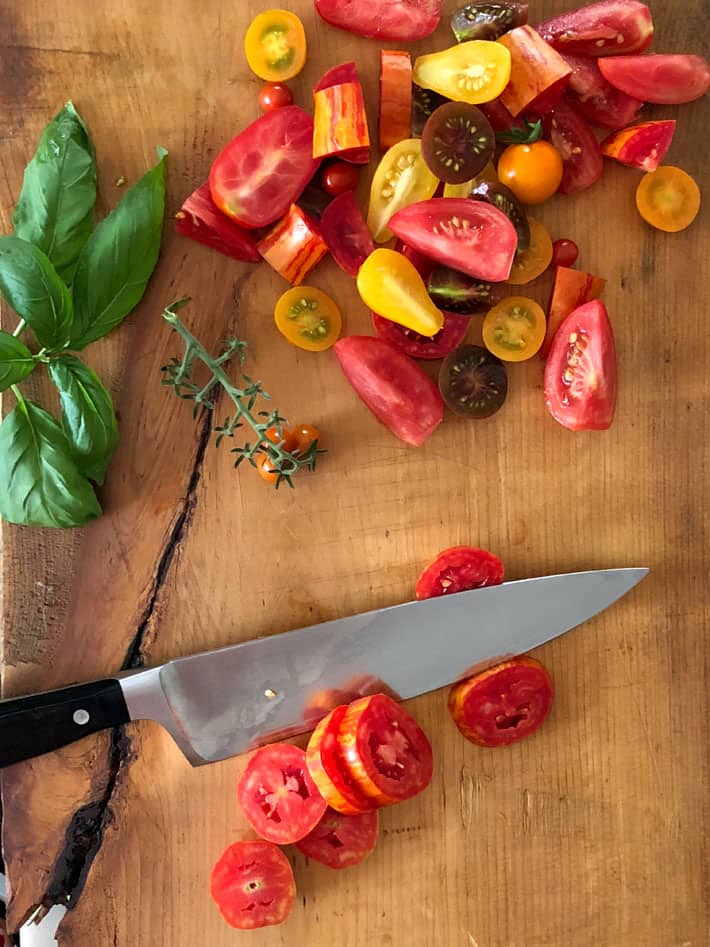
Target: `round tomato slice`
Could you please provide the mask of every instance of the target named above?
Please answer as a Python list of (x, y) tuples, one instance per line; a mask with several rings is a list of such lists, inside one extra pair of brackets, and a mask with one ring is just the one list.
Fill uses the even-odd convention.
[(546, 326), (545, 314), (541, 306), (534, 300), (520, 296), (506, 298), (491, 309), (484, 319), (482, 332), (484, 344), (489, 351), (503, 361), (518, 362), (528, 360), (538, 352), (545, 338)]
[(381, 806), (396, 804), (413, 797), (425, 789), (431, 780), (433, 769), (433, 758), (431, 746), (426, 736), (414, 719), (396, 702), (383, 693), (355, 700), (348, 708), (341, 724), (339, 736), (342, 757), (362, 792)]
[(393, 214), (410, 204), (430, 198), (436, 191), (439, 181), (427, 166), (422, 153), (422, 143), (420, 139), (405, 139), (388, 150), (381, 160), (374, 174), (371, 186), (367, 223), (376, 243), (384, 243), (391, 239), (392, 233), (388, 225)]
[(209, 182), (212, 198), (219, 209), (245, 228), (254, 229), (268, 225), (283, 217), (319, 167), (319, 161), (312, 158), (313, 130), (313, 118), (299, 106), (286, 106), (267, 113), (252, 123), (235, 137), (218, 155), (211, 168)]
[(320, 792), (331, 808), (345, 815), (354, 815), (373, 809), (375, 804), (359, 790), (341, 756), (338, 735), (348, 706), (342, 705), (336, 707), (321, 720), (311, 736), (306, 753), (307, 765), (312, 778)]
[(516, 256), (507, 282), (513, 286), (525, 285), (537, 278), (548, 269), (553, 257), (553, 244), (549, 233), (542, 223), (533, 218), (528, 218), (530, 233), (530, 244), (526, 250), (519, 252)]
[(395, 345), (411, 358), (426, 360), (442, 359), (462, 343), (470, 327), (470, 318), (452, 313), (444, 312), (444, 324), (437, 334), (431, 338), (419, 334), (410, 329), (384, 318), (373, 312), (372, 316), (374, 329), (379, 337)]
[(543, 123), (550, 140), (562, 157), (563, 165), (563, 175), (559, 190), (561, 194), (572, 194), (587, 188), (594, 184), (601, 176), (603, 169), (603, 162), (600, 147), (592, 129), (563, 96), (554, 108), (544, 116)]
[(287, 340), (298, 347), (308, 351), (323, 351), (331, 347), (339, 337), (342, 325), (341, 314), (333, 299), (321, 290), (308, 286), (298, 286), (286, 291), (277, 302), (274, 315), (277, 328)]
[(326, 802), (321, 795), (308, 770), (305, 751), (291, 744), (272, 744), (259, 749), (250, 760), (239, 782), (237, 792), (238, 800), (250, 825), (262, 838), (280, 845), (292, 844), (309, 833), (319, 821), (326, 809)]
[(296, 844), (300, 851), (309, 858), (334, 869), (341, 869), (359, 864), (374, 850), (377, 840), (379, 819), (376, 811), (368, 812), (356, 815), (344, 815), (329, 808), (314, 831)]
[(681, 169), (671, 166), (663, 166), (643, 177), (636, 190), (636, 203), (640, 214), (647, 223), (665, 232), (678, 232), (687, 228), (695, 219), (700, 209), (701, 197), (700, 190), (693, 178)]
[(375, 248), (372, 238), (352, 190), (348, 190), (333, 199), (323, 213), (320, 222), (322, 235), (336, 263), (350, 276), (357, 277), (360, 267)]
[(305, 32), (301, 20), (294, 14), (286, 10), (272, 9), (259, 14), (254, 18), (246, 32), (244, 44), (247, 61), (251, 70), (260, 78), (270, 82), (283, 82), (293, 78), (301, 72), (306, 60), (307, 48)]
[(391, 42), (412, 42), (429, 36), (434, 32), (440, 21), (442, 0), (370, 0), (366, 3), (361, 0), (315, 0), (316, 9), (321, 17), (331, 25), (365, 37)]
[(559, 51), (590, 57), (607, 57), (646, 49), (652, 41), (654, 29), (651, 13), (648, 6), (638, 0), (602, 0), (559, 15), (539, 24), (537, 30), (547, 42)]
[(548, 672), (537, 660), (521, 656), (501, 664), (453, 686), (449, 696), (449, 711), (461, 734), (472, 742), (485, 747), (507, 746), (532, 734), (546, 719), (551, 709), (553, 697), (553, 684)]
[(504, 573), (503, 564), (499, 557), (483, 549), (463, 545), (450, 548), (440, 553), (421, 574), (416, 584), (415, 591), (416, 598), (420, 600), (490, 586), (502, 584)]
[(278, 846), (267, 841), (240, 841), (230, 846), (223, 854), (213, 868), (210, 885), (211, 895), (227, 923), (236, 929), (249, 930), (279, 924), (286, 920), (293, 906), (296, 895), (296, 887), (290, 863)]
[(564, 321), (555, 335), (545, 369), (544, 391), (547, 408), (554, 419), (569, 430), (604, 430), (609, 428), (613, 419), (617, 395), (617, 364), (613, 333), (605, 306), (596, 300), (575, 309)]
[(626, 94), (650, 103), (673, 105), (687, 103), (702, 97), (710, 87), (710, 64), (701, 56), (677, 54), (647, 54), (649, 55), (617, 57), (613, 60), (599, 60), (599, 66), (604, 77), (613, 86)]
[(435, 198), (405, 207), (392, 217), (389, 223), (390, 229), (404, 242), (432, 259), (485, 281), (496, 282), (504, 281), (509, 277), (518, 242), (518, 236), (509, 218), (497, 208), (485, 203), (465, 198)]

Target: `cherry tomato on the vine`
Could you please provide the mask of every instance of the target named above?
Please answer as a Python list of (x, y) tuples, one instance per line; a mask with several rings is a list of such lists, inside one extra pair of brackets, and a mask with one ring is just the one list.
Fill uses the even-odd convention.
[(574, 241), (565, 238), (554, 241), (553, 246), (552, 266), (573, 267), (579, 256), (579, 251), (578, 247)]
[(508, 186), (523, 204), (537, 204), (542, 203), (554, 195), (560, 186), (563, 173), (562, 157), (557, 149), (547, 141), (539, 140), (529, 144), (514, 144), (507, 147), (500, 156), (497, 170), (500, 182)]
[(360, 171), (356, 165), (342, 161), (335, 161), (325, 166), (321, 173), (321, 184), (326, 193), (332, 196), (336, 196), (355, 189), (359, 181)]
[(262, 111), (266, 112), (293, 104), (293, 95), (291, 90), (286, 84), (280, 83), (268, 83), (259, 91), (259, 105)]
[(293, 447), (294, 453), (304, 453), (311, 448), (314, 443), (320, 441), (321, 437), (320, 431), (315, 426), (308, 424), (299, 424), (290, 429), (290, 438), (295, 442)]
[(258, 454), (256, 461), (256, 469), (262, 479), (268, 483), (276, 483), (279, 477), (279, 473), (276, 466), (270, 457), (266, 453)]

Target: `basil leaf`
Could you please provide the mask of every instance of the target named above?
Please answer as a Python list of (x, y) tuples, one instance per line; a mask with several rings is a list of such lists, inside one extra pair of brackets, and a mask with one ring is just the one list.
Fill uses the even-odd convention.
[(35, 154), (25, 170), (22, 189), (13, 217), (16, 235), (40, 248), (49, 258), (64, 281), (70, 285), (81, 249), (91, 234), (96, 193), (97, 174), (94, 149), (85, 125), (70, 101), (65, 106), (44, 130)]
[(57, 422), (44, 410), (30, 401), (21, 401), (0, 425), (0, 511), (0, 517), (10, 522), (22, 525), (64, 528), (80, 526), (99, 516), (101, 510), (95, 494), (88, 480), (81, 475), (72, 456), (70, 444)]
[(80, 349), (111, 332), (140, 301), (157, 262), (160, 248), (164, 210), (166, 163), (167, 151), (158, 148), (159, 161), (125, 196), (116, 209), (100, 223), (82, 250), (76, 272), (73, 289), (74, 293), (75, 317), (70, 348)]
[(72, 323), (72, 301), (69, 291), (44, 253), (37, 247), (15, 236), (0, 236), (0, 291), (10, 305), (21, 318), (25, 320), (42, 346), (51, 349), (65, 348), (70, 336)]
[(35, 361), (30, 350), (18, 339), (5, 331), (0, 331), (0, 391), (7, 390), (11, 385), (16, 384), (28, 376), (33, 370), (35, 366)]
[(118, 427), (110, 395), (94, 372), (79, 359), (69, 353), (49, 361), (49, 373), (60, 394), (62, 410), (62, 426), (71, 446), (74, 458), (82, 474), (99, 484), (104, 482), (107, 467), (118, 443)]

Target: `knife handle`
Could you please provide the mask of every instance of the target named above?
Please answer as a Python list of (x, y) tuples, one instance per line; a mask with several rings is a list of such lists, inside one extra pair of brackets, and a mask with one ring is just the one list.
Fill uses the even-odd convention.
[(96, 732), (127, 723), (130, 718), (119, 680), (107, 679), (100, 681), (75, 685), (48, 692), (0, 701), (0, 768), (58, 749)]

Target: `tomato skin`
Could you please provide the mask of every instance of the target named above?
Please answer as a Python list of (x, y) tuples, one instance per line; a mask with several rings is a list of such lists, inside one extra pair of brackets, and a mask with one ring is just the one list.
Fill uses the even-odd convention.
[(175, 228), (177, 232), (195, 241), (210, 247), (234, 259), (251, 262), (258, 262), (260, 258), (253, 236), (220, 211), (212, 199), (208, 182), (205, 182), (186, 199), (175, 218)]
[[(295, 77), (301, 72), (306, 60), (307, 48), (305, 32), (301, 20), (290, 11), (276, 9), (265, 11), (254, 18), (246, 32), (244, 42), (245, 53), (250, 69), (260, 78), (269, 82), (285, 81)], [(280, 58), (274, 59), (275, 54), (279, 54)]]
[(701, 195), (697, 184), (691, 176), (681, 169), (671, 166), (661, 166), (654, 171), (645, 175), (639, 183), (636, 193), (636, 205), (643, 219), (652, 226), (665, 232), (675, 233), (686, 229), (695, 219), (700, 209)]
[(347, 705), (336, 706), (320, 721), (310, 737), (306, 753), (306, 760), (311, 777), (322, 795), (332, 809), (344, 815), (355, 815), (370, 811), (375, 808), (375, 803), (364, 794), (355, 783), (340, 751), (339, 736), (341, 725), (347, 709)]
[(286, 216), (273, 227), (256, 245), (261, 256), (270, 266), (293, 286), (298, 286), (327, 253), (328, 249), (318, 225), (299, 205), (293, 204)]
[(643, 105), (642, 101), (616, 89), (604, 78), (596, 60), (581, 56), (565, 55), (565, 59), (572, 69), (567, 96), (570, 103), (590, 124), (614, 130), (623, 128), (632, 122)]
[(554, 241), (553, 246), (553, 255), (551, 265), (556, 267), (561, 266), (567, 268), (574, 266), (579, 256), (579, 250), (575, 242), (570, 239), (565, 238)]
[(428, 37), (437, 29), (441, 14), (441, 0), (370, 0), (366, 5), (360, 0), (315, 0), (315, 7), (320, 16), (331, 25), (362, 36), (388, 42), (411, 42)]
[(396, 251), (385, 248), (377, 248), (360, 267), (357, 276), (357, 287), (361, 298), (367, 307), (381, 315), (421, 335), (432, 338), (442, 329), (444, 321), (443, 314), (434, 304), (427, 291), (426, 285), (413, 264), (405, 257)]
[(550, 142), (539, 140), (530, 144), (517, 144), (509, 145), (500, 156), (497, 171), (500, 181), (508, 187), (523, 204), (540, 204), (552, 197), (560, 187), (563, 176), (563, 162), (560, 153)]
[(548, 672), (538, 661), (528, 657), (519, 657), (503, 663), (454, 685), (449, 694), (449, 711), (458, 729), (465, 738), (478, 745), (488, 747), (508, 746), (532, 734), (546, 719), (551, 709), (553, 697), (553, 684)]
[(418, 578), (415, 588), (415, 596), (419, 600), (490, 586), (501, 584), (504, 576), (504, 567), (499, 557), (485, 550), (465, 545), (461, 545), (444, 550), (428, 565)]
[(359, 864), (374, 850), (378, 836), (379, 819), (376, 811), (347, 816), (332, 810), (327, 810), (318, 826), (307, 836), (296, 844), (299, 850), (309, 858), (334, 869), (338, 870)]
[(539, 24), (537, 29), (544, 38), (559, 51), (591, 57), (606, 57), (645, 50), (652, 43), (654, 28), (651, 13), (648, 7), (637, 0), (603, 0), (559, 15)]
[[(429, 89), (454, 101), (459, 101), (474, 105), (487, 102), (501, 96), (509, 81), (511, 70), (511, 59), (509, 50), (500, 42), (474, 41), (462, 43), (445, 50), (419, 56), (414, 62), (413, 81), (422, 88)], [(473, 65), (479, 66), (481, 77), (471, 77), (470, 72)]]
[(372, 316), (374, 329), (379, 337), (393, 344), (411, 358), (426, 360), (435, 360), (443, 358), (462, 343), (470, 327), (470, 318), (452, 313), (444, 312), (444, 323), (441, 330), (431, 338), (421, 335), (373, 312)]
[(283, 83), (268, 83), (260, 90), (259, 97), (259, 105), (263, 112), (266, 112), (294, 104), (293, 95), (289, 87)]
[(335, 261), (342, 270), (352, 277), (357, 277), (359, 269), (375, 248), (371, 235), (352, 191), (348, 190), (333, 199), (323, 213), (320, 223), (322, 235)]
[(543, 359), (547, 357), (555, 337), (560, 327), (569, 314), (584, 304), (600, 297), (606, 284), (605, 280), (588, 273), (572, 269), (567, 266), (557, 265), (555, 273), (555, 277), (548, 310), (547, 328), (544, 342), (540, 350), (540, 357)]
[(384, 151), (401, 141), (410, 137), (410, 129), (412, 110), (412, 65), (409, 52), (382, 49), (381, 54), (378, 133), (380, 150)]
[(557, 103), (569, 82), (572, 70), (559, 53), (551, 46), (531, 26), (525, 25), (512, 30), (500, 37), (499, 42), (509, 50), (511, 57), (510, 81), (500, 95), (501, 102), (515, 118), (525, 111), (542, 113)]
[(601, 146), (602, 154), (628, 166), (638, 168), (647, 172), (655, 171), (661, 163), (671, 144), (677, 123), (673, 120), (647, 122), (625, 129), (611, 135), (602, 141)]
[(710, 64), (700, 56), (676, 54), (650, 54), (643, 56), (626, 56), (611, 60), (599, 60), (600, 71), (611, 85), (627, 94), (654, 104), (674, 105), (688, 103), (702, 97), (710, 87)]
[(324, 191), (333, 197), (338, 196), (346, 192), (355, 190), (359, 182), (360, 176), (360, 171), (358, 167), (350, 163), (336, 160), (323, 168), (321, 175), (321, 183)]
[(286, 920), (295, 902), (296, 886), (290, 863), (279, 847), (269, 842), (257, 840), (236, 842), (225, 851), (213, 868), (210, 881), (211, 894), (226, 922), (236, 929), (249, 930), (279, 924)]
[(600, 146), (592, 130), (564, 96), (554, 108), (544, 116), (543, 123), (551, 142), (561, 155), (564, 169), (559, 189), (560, 193), (569, 195), (591, 187), (602, 176), (603, 164)]

